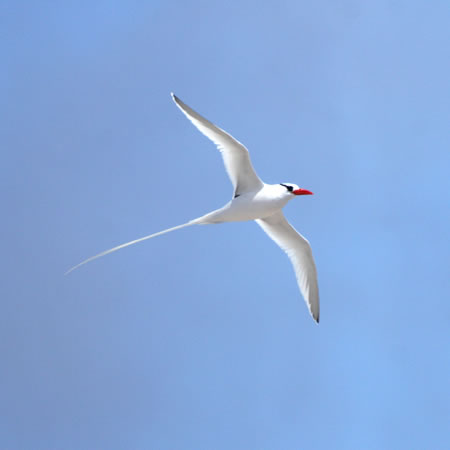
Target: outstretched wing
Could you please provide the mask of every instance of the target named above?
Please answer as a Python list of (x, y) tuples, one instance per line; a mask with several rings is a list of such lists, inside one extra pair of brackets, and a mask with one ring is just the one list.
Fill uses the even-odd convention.
[(234, 196), (238, 196), (247, 192), (256, 191), (263, 187), (263, 183), (256, 173), (251, 163), (249, 153), (246, 147), (226, 132), (213, 124), (192, 109), (172, 93), (173, 100), (180, 109), (186, 116), (197, 128), (202, 133), (216, 144), (222, 155), (226, 170), (230, 178), (234, 188)]
[(317, 273), (309, 242), (292, 227), (286, 219), (281, 211), (263, 219), (257, 219), (256, 221), (268, 235), (272, 239), (286, 252), (293, 265), (299, 288), (306, 302), (310, 312), (315, 321), (319, 323), (319, 314), (320, 312)]

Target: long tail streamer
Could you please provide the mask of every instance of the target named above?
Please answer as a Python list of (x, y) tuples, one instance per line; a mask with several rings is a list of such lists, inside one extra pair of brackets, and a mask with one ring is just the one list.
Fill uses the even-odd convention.
[(198, 223), (196, 219), (195, 219), (183, 224), (179, 225), (156, 233), (131, 241), (117, 246), (108, 250), (102, 252), (87, 259), (76, 265), (68, 270), (65, 274), (66, 275), (83, 265), (94, 260), (111, 253), (121, 249), (135, 244), (158, 236), (189, 226), (193, 225)]

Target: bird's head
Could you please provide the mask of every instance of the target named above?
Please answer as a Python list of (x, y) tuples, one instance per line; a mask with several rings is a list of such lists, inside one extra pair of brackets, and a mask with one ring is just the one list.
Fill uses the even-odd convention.
[(284, 187), (287, 191), (289, 194), (296, 195), (312, 195), (314, 194), (310, 191), (305, 189), (300, 188), (296, 185), (292, 183), (280, 183), (280, 185)]

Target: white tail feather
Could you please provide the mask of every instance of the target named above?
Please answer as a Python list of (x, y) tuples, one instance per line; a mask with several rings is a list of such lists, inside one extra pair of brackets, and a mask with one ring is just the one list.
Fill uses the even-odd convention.
[(175, 230), (200, 223), (199, 219), (195, 219), (183, 224), (179, 225), (156, 233), (131, 241), (117, 246), (108, 250), (102, 252), (87, 259), (76, 265), (68, 270), (65, 274), (66, 275), (83, 265), (96, 259), (126, 247), (163, 234), (168, 233)]

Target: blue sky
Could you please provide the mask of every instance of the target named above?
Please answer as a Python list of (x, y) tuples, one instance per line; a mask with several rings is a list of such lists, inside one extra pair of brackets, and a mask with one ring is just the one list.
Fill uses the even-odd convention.
[[(243, 2), (36, 2), (27, 4), (4, 0), (1, 6), (1, 116), (3, 241), (0, 316), (0, 449), (37, 449), (447, 449), (450, 441), (450, 278), (449, 274), (450, 234), (450, 87), (450, 4), (446, 1), (317, 1)], [(228, 202), (232, 191), (217, 150), (182, 115), (170, 99), (170, 91), (246, 144), (260, 177), (268, 183), (293, 182), (316, 193), (287, 205), (285, 215), (311, 242), (318, 267), (322, 309), (320, 326), (313, 322), (300, 295), (288, 259), (253, 222), (184, 229), (118, 252), (63, 277), (67, 268), (104, 249), (195, 218)]]

